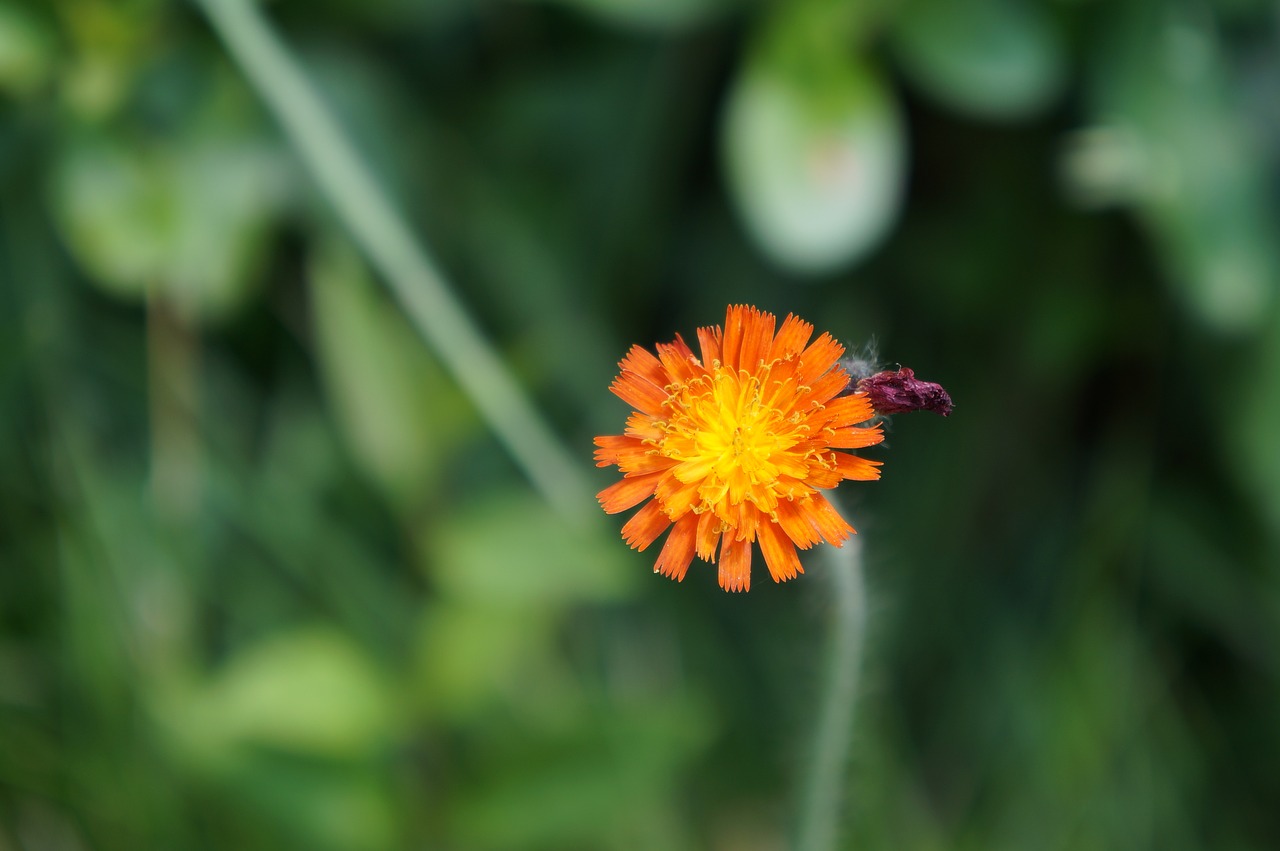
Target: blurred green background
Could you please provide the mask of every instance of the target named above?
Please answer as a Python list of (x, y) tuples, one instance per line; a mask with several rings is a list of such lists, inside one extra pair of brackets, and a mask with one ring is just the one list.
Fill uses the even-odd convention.
[(842, 847), (861, 849), (1268, 849), (1280, 847), (1280, 181), (1280, 23), (1274, 2), (911, 0), (895, 3), (834, 0), (276, 0), (263, 8), (462, 300), (589, 476), (576, 525), (543, 502), (348, 237), (300, 159), (196, 4), (158, 0), (0, 0), (0, 849), (786, 849), (817, 693), (827, 609), (817, 550), (808, 577), (777, 587), (759, 569), (750, 595), (726, 596), (699, 562), (682, 585), (651, 576), (654, 553), (631, 553), (590, 499), (614, 474), (589, 468), (592, 435), (619, 432), (628, 410), (606, 390), (623, 351), (721, 321), (728, 302), (799, 314), (858, 348), (874, 336), (882, 359), (947, 385), (958, 405), (952, 418), (898, 417), (882, 450), (884, 480), (842, 488), (844, 511), (862, 534), (872, 613)]

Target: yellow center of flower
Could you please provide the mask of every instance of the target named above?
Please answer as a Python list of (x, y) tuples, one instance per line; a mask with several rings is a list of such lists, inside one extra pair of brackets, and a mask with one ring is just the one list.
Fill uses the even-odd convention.
[(795, 484), (805, 476), (807, 450), (799, 447), (808, 437), (809, 427), (801, 413), (789, 410), (796, 394), (793, 382), (769, 382), (769, 366), (762, 367), (756, 375), (716, 366), (709, 377), (700, 377), (673, 387), (667, 405), (669, 416), (659, 448), (663, 455), (680, 462), (672, 471), (677, 481), (698, 487), (692, 510), (699, 513), (711, 510), (732, 526), (739, 513), (729, 508), (749, 501), (768, 513), (776, 509), (778, 498), (796, 494)]

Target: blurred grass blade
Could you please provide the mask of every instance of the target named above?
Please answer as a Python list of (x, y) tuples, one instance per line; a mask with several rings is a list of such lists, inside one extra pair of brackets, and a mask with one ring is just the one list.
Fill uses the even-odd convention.
[(332, 410), (357, 463), (399, 509), (412, 512), (440, 485), (441, 468), (476, 427), (476, 416), (430, 353), (424, 349), (409, 322), (379, 289), (348, 240), (338, 236), (318, 239), (309, 264), (314, 350)]
[(542, 494), (566, 516), (581, 518), (589, 488), (583, 475), (449, 289), (446, 280), (390, 203), (315, 90), (261, 15), (256, 4), (245, 0), (196, 0), (225, 44), (283, 127), (325, 196), (329, 199), (343, 224), (384, 279), (419, 331), (471, 399), (487, 422)]

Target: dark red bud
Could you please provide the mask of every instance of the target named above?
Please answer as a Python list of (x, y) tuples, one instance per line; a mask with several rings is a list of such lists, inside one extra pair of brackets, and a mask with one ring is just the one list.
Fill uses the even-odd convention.
[(856, 385), (857, 391), (866, 393), (876, 413), (887, 415), (922, 410), (935, 412), (945, 417), (951, 413), (953, 406), (951, 398), (941, 385), (916, 379), (912, 369), (904, 367), (895, 371), (883, 371), (859, 380)]

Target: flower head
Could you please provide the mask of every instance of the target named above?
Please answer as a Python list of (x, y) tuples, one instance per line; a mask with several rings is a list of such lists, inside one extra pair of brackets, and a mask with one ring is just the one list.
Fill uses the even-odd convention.
[(791, 314), (777, 328), (774, 315), (746, 306), (730, 306), (723, 327), (698, 328), (700, 358), (679, 338), (656, 347), (657, 354), (635, 345), (624, 358), (610, 390), (634, 408), (623, 434), (595, 438), (597, 467), (617, 465), (624, 477), (597, 495), (606, 512), (615, 513), (646, 503), (623, 527), (622, 536), (631, 547), (642, 551), (670, 528), (654, 571), (682, 581), (694, 555), (710, 563), (719, 558), (719, 585), (729, 591), (748, 590), (753, 542), (758, 542), (771, 576), (780, 583), (803, 571), (795, 548), (806, 549), (823, 539), (839, 547), (853, 530), (820, 492), (848, 479), (879, 479), (878, 463), (839, 450), (868, 447), (884, 440), (879, 426), (860, 426), (875, 415), (865, 393), (845, 394), (851, 376), (837, 363), (845, 348), (826, 333), (809, 343), (814, 327)]

